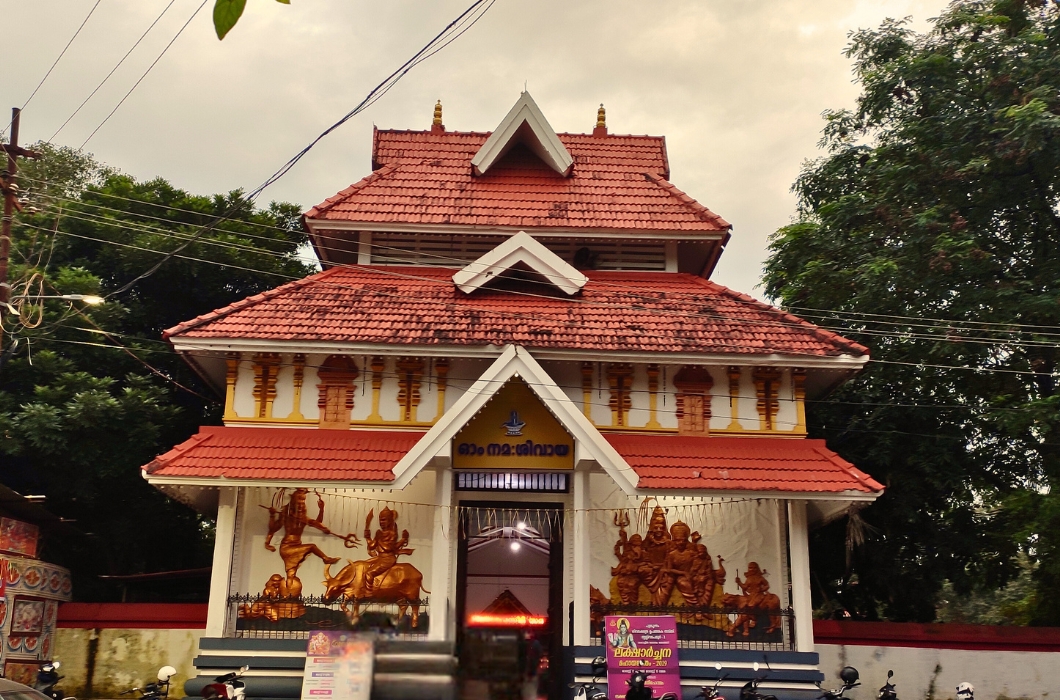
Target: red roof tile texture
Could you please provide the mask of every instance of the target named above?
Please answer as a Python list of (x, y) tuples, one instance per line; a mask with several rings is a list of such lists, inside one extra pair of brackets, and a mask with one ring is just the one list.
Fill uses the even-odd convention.
[(166, 330), (165, 337), (357, 342), (402, 345), (482, 346), (516, 344), (532, 348), (625, 351), (720, 353), (750, 355), (777, 354), (818, 356), (868, 355), (868, 349), (786, 313), (697, 276), (679, 273), (589, 271), (590, 280), (576, 298), (554, 296), (551, 285), (528, 282), (499, 289), (482, 288), (467, 296), (452, 283), (453, 270), (434, 267), (364, 266), (332, 269), (243, 300)]
[(826, 447), (824, 440), (783, 438), (670, 436), (623, 434), (604, 434), (605, 438), (622, 456), (639, 475), (638, 489), (662, 489), (820, 493), (840, 493), (844, 492), (881, 493), (883, 486)]
[(375, 131), (372, 174), (305, 213), (308, 220), (384, 223), (457, 225), (495, 227), (701, 232), (714, 238), (730, 229), (730, 224), (667, 181), (669, 175), (664, 137), (646, 136), (595, 136), (579, 134), (558, 134), (575, 161), (569, 178), (553, 171), (525, 147), (518, 145), (482, 176), (473, 176), (470, 162), (490, 133), (394, 131)]
[(323, 481), (388, 482), (393, 480), (392, 468), (425, 433), (421, 432), (386, 431), (356, 431), (312, 429), (229, 427), (204, 426), (197, 434), (151, 462), (143, 468), (149, 476)]

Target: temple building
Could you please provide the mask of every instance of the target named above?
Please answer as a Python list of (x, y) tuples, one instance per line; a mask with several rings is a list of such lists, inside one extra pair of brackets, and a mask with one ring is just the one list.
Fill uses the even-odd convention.
[(541, 693), (558, 699), (602, 649), (602, 616), (656, 612), (676, 615), (686, 698), (725, 663), (731, 688), (743, 684), (757, 661), (773, 664), (762, 690), (798, 695), (820, 678), (813, 641), (808, 544), (809, 529), (877, 499), (883, 486), (806, 434), (805, 401), (825, 395), (866, 365), (867, 348), (709, 280), (731, 234), (730, 224), (671, 183), (664, 137), (611, 135), (602, 105), (590, 134), (557, 133), (526, 91), (491, 133), (448, 131), (438, 104), (429, 130), (374, 130), (370, 174), (305, 213), (304, 224), (324, 271), (180, 324), (164, 336), (225, 400), (224, 426), (210, 426), (142, 468), (149, 483), (217, 520), (207, 632), (197, 661), (204, 679), (246, 658), (256, 696), (299, 697), (307, 636), (316, 628), (386, 626), (408, 649), (457, 649), (464, 674), (489, 676), (482, 640), (531, 639), (541, 650)]

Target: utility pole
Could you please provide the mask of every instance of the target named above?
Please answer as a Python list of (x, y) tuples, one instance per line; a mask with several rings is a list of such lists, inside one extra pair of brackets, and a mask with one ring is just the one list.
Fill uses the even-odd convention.
[[(40, 158), (39, 153), (19, 147), (18, 142), (21, 109), (12, 107), (11, 133), (10, 144), (0, 144), (0, 148), (7, 156), (7, 168), (0, 181), (0, 191), (3, 195), (4, 203), (2, 223), (0, 223), (0, 322), (2, 322), (10, 301), (11, 286), (8, 280), (8, 273), (11, 239), (11, 227), (15, 210), (22, 212), (22, 207), (18, 200), (17, 169), (18, 171), (17, 157)], [(0, 324), (0, 367), (3, 363), (3, 328)]]

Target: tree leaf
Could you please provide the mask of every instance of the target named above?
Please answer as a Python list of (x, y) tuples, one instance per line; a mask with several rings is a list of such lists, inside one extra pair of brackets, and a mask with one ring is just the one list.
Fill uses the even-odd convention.
[(223, 39), (227, 34), (235, 25), (241, 16), (245, 8), (246, 0), (216, 0), (213, 15), (215, 30), (219, 39)]
[(290, 0), (277, 0), (277, 2), (279, 2), (283, 4), (290, 4)]

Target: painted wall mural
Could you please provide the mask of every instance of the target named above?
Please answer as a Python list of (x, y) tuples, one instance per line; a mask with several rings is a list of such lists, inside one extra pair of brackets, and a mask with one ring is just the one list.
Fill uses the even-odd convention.
[(775, 501), (707, 502), (676, 498), (632, 500), (600, 480), (591, 482), (595, 486), (590, 526), (592, 542), (591, 593), (594, 632), (598, 631), (604, 615), (624, 612), (645, 614), (665, 609), (677, 615), (680, 626), (703, 628), (697, 637), (779, 642), (787, 604), (778, 593), (786, 595), (787, 577), (782, 567), (783, 535), (779, 506)]
[[(275, 623), (301, 629), (357, 623), (367, 611), (388, 611), (396, 623), (420, 626), (421, 605), (429, 591), (423, 587), (424, 573), (410, 560), (418, 548), (410, 544), (431, 540), (432, 530), (421, 505), (373, 498), (369, 491), (290, 489), (251, 489), (244, 495), (240, 576), (252, 590), (261, 585), (260, 594), (245, 595), (237, 611), (240, 629), (258, 629)], [(410, 517), (422, 534), (418, 540), (400, 525)], [(355, 533), (353, 523), (363, 517), (363, 538)], [(401, 518), (407, 507), (412, 515)], [(415, 488), (408, 495), (418, 495)]]
[(2, 577), (0, 588), (0, 628), (2, 635), (0, 654), (4, 677), (21, 682), (28, 678), (31, 684), (35, 677), (40, 660), (49, 658), (53, 647), (59, 602), (71, 600), (72, 584), (69, 571), (64, 568), (32, 558), (11, 556), (0, 559), (0, 573)]

